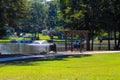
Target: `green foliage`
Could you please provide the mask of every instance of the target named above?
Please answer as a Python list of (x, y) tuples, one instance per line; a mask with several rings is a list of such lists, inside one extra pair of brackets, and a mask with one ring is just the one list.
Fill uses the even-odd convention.
[(0, 39), (4, 36), (6, 35), (6, 30), (4, 29), (0, 29)]
[(50, 29), (51, 28), (55, 28), (55, 25), (56, 27), (59, 23), (59, 21), (57, 17), (57, 13), (58, 5), (57, 0), (52, 1), (48, 2), (46, 2), (42, 0), (31, 0), (29, 6), (30, 4), (30, 10), (28, 14), (28, 19), (27, 17), (26, 22), (23, 23), (27, 25), (29, 24), (29, 25), (34, 27), (30, 28), (31, 30), (35, 30), (33, 32), (39, 31), (40, 33), (41, 31), (41, 30), (46, 28)]
[[(15, 0), (17, 1), (9, 0), (0, 0), (0, 5), (1, 3), (0, 8), (0, 29), (6, 29), (6, 27), (15, 27), (19, 24), (19, 20), (26, 17), (25, 16), (25, 15), (27, 11), (28, 10), (26, 6), (27, 6), (27, 0)], [(1, 34), (0, 34), (1, 37), (3, 35)]]
[[(119, 19), (120, 11), (120, 1), (118, 0), (60, 0), (60, 9), (59, 13), (62, 14), (59, 18), (61, 19), (61, 18), (68, 23), (65, 26), (65, 28), (70, 28), (71, 30), (75, 29), (79, 30), (82, 29), (86, 30), (86, 29), (90, 31), (90, 35), (95, 36), (99, 35), (103, 32), (107, 32), (108, 34), (108, 38), (110, 38), (110, 34), (114, 32), (115, 40), (115, 47), (117, 42), (116, 39), (116, 33), (119, 32), (119, 36), (118, 45), (116, 46), (120, 46), (120, 26), (119, 28), (120, 22), (120, 17)], [(109, 48), (110, 46), (110, 40), (108, 40), (109, 44)]]
[[(81, 1), (76, 1), (70, 0), (72, 1), (66, 0), (67, 1), (61, 0), (60, 0), (61, 6), (60, 5), (61, 9), (61, 12), (59, 13), (62, 13), (63, 19), (69, 24), (71, 24), (71, 23), (75, 25), (76, 23), (77, 25), (76, 21), (78, 21), (84, 17), (84, 16), (81, 5), (78, 3), (81, 3)], [(71, 25), (67, 26), (69, 27)], [(71, 26), (70, 28), (72, 28)], [(76, 25), (76, 27), (77, 27), (77, 26)]]
[(111, 54), (105, 53), (107, 54), (103, 54), (85, 55), (75, 56), (71, 56), (67, 58), (55, 58), (51, 59), (34, 61), (30, 60), (26, 61), (19, 61), (4, 63), (0, 63), (0, 78), (3, 80), (10, 80), (8, 79), (17, 80), (40, 80), (60, 80), (120, 80), (119, 74), (120, 70), (120, 54), (114, 53), (109, 53)]
[[(65, 27), (67, 27), (76, 29), (74, 28), (81, 29), (87, 29), (92, 33), (96, 34), (101, 33), (99, 32), (103, 30), (106, 31), (109, 27), (109, 29), (114, 30), (114, 27), (118, 28), (119, 27), (114, 25), (118, 25), (120, 20), (115, 17), (120, 14), (119, 12), (120, 10), (119, 5), (120, 7), (119, 1), (115, 0), (113, 1), (109, 0), (105, 1), (106, 0), (101, 1), (97, 0), (85, 0), (87, 1), (81, 0), (69, 0), (63, 1), (65, 0), (60, 0), (61, 8), (60, 12), (58, 13), (61, 13), (63, 17), (62, 17), (67, 23), (68, 21), (68, 26)], [(73, 25), (76, 25), (75, 28)], [(69, 27), (71, 25), (73, 26)]]
[[(2, 15), (0, 15), (3, 21), (1, 23), (5, 21), (6, 21), (7, 25), (10, 26), (14, 26), (15, 22), (16, 24), (16, 19), (18, 22), (19, 19), (25, 17), (25, 15), (23, 14), (25, 14), (27, 10), (26, 5), (26, 0), (18, 0), (14, 1), (10, 0), (9, 1), (3, 0), (0, 2), (2, 4), (1, 7), (1, 11), (2, 9), (1, 14)], [(3, 26), (2, 24), (1, 26)], [(5, 26), (5, 23), (4, 24)]]
[(32, 25), (37, 25), (42, 26), (43, 23), (44, 25), (43, 21), (44, 23), (46, 16), (46, 12), (48, 8), (47, 7), (49, 6), (44, 6), (41, 1), (35, 0), (37, 1), (31, 1), (29, 5), (30, 5), (30, 11), (28, 13), (28, 21), (27, 19), (28, 22), (26, 23), (30, 23)]
[(54, 28), (56, 29), (54, 30), (59, 31), (64, 31), (64, 27), (62, 26), (58, 26)]

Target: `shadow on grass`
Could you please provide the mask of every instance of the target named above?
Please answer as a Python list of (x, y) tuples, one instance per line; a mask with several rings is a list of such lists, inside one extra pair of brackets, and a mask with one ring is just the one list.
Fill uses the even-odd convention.
[(33, 63), (35, 62), (42, 61), (40, 62), (45, 61), (49, 61), (47, 62), (52, 61), (67, 61), (66, 57), (67, 58), (82, 58), (92, 56), (91, 54), (76, 54), (78, 55), (74, 54), (76, 55), (68, 55), (60, 56), (54, 57), (56, 56), (51, 57), (39, 58), (25, 59), (23, 60), (11, 61), (0, 63), (0, 68), (3, 67), (12, 65), (19, 66), (37, 66)]

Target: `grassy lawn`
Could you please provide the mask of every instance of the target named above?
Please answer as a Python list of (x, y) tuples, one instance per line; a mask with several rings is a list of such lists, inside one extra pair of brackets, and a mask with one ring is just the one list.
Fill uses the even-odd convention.
[(64, 58), (59, 58), (46, 60), (42, 60), (32, 61), (34, 60), (28, 61), (20, 61), (5, 63), (0, 63), (0, 79), (3, 80), (120, 80), (120, 54), (116, 53), (115, 54), (113, 53), (108, 54), (106, 53), (107, 54), (102, 54), (86, 55), (76, 56)]
[(10, 43), (10, 40), (0, 40), (0, 43)]
[(42, 40), (50, 40), (50, 37), (47, 35), (45, 35), (39, 34), (39, 38)]

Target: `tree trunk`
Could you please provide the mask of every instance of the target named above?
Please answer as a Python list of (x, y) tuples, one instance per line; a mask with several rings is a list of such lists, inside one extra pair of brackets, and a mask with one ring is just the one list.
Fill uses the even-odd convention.
[(93, 46), (94, 40), (94, 35), (92, 35), (92, 39), (91, 46), (91, 50), (93, 50), (93, 48), (94, 44)]
[(38, 31), (38, 40), (40, 40), (39, 33)]
[(35, 31), (35, 41), (37, 37), (37, 36)]
[(90, 34), (88, 34), (88, 41), (87, 46), (87, 50), (90, 51)]
[(115, 46), (114, 44), (114, 49), (117, 49), (117, 44), (116, 33), (116, 28), (114, 31), (114, 42)]
[(110, 50), (110, 31), (108, 29), (108, 50)]
[(120, 48), (120, 31), (119, 29), (119, 34), (118, 45), (117, 44), (119, 50)]

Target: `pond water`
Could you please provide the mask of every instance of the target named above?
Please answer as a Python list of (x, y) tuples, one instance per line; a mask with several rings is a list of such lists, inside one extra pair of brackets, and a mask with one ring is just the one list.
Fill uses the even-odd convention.
[[(23, 53), (28, 54), (35, 53), (39, 53), (43, 51), (49, 52), (49, 47), (36, 46), (32, 46), (27, 43), (0, 43), (0, 52), (3, 54), (14, 54)], [(63, 44), (58, 44), (60, 43), (56, 44), (57, 48), (57, 51), (64, 51), (65, 47), (64, 49), (65, 46), (63, 42)]]
[[(39, 53), (44, 50), (44, 51), (49, 52), (49, 47), (44, 48), (41, 46), (29, 46), (28, 43), (0, 43), (0, 52), (3, 54), (15, 54), (22, 53), (26, 54)], [(64, 42), (59, 42), (61, 43), (56, 43), (57, 51), (65, 51), (65, 46)], [(107, 43), (103, 43), (101, 46), (101, 50), (108, 50), (108, 44)], [(94, 43), (94, 50), (99, 50), (99, 46), (98, 43)], [(70, 50), (70, 47), (71, 43), (68, 43), (68, 50)], [(113, 50), (114, 46), (114, 44), (111, 44), (111, 50)], [(85, 45), (83, 50), (85, 51), (86, 49), (86, 45)]]

